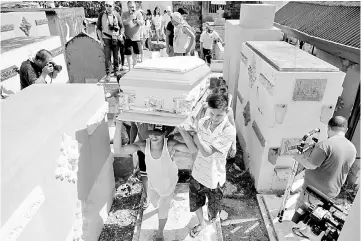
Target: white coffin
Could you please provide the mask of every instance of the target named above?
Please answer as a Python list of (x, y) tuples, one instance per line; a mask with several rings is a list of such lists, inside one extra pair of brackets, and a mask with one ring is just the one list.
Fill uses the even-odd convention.
[[(257, 42), (247, 42), (243, 44), (241, 53), (240, 74), (238, 83), (237, 120), (237, 126), (247, 145), (247, 150), (251, 156), (249, 165), (252, 173), (255, 177), (257, 190), (281, 189), (285, 188), (287, 176), (282, 175), (286, 172), (276, 170), (287, 170), (292, 164), (290, 153), (286, 152), (281, 148), (288, 139), (300, 139), (306, 133), (315, 128), (320, 128), (321, 132), (319, 137), (321, 140), (327, 138), (327, 122), (333, 115), (338, 96), (342, 94), (342, 85), (345, 74), (335, 67), (285, 42), (277, 41), (261, 41)], [(281, 151), (281, 156), (269, 162), (268, 155), (270, 148), (276, 148)]]
[[(18, 37), (1, 41), (1, 57), (3, 61), (1, 63), (1, 83), (6, 90), (16, 93), (20, 91), (20, 76), (15, 70), (20, 68), (23, 61), (29, 59), (29, 56), (34, 56), (40, 49), (45, 49), (51, 52), (53, 56), (53, 61), (63, 67), (61, 72), (60, 72), (55, 80), (54, 78), (52, 84), (64, 83), (68, 83), (68, 74), (63, 51), (63, 47), (61, 45), (61, 41), (59, 36), (35, 36), (31, 37)], [(49, 76), (46, 80), (50, 82)]]
[[(176, 57), (150, 59), (138, 65), (123, 77), (120, 81), (120, 87), (124, 92), (120, 94), (119, 101), (119, 106), (123, 111), (120, 117), (124, 120), (168, 125), (175, 126), (181, 124), (187, 117), (193, 113), (198, 111), (201, 106), (196, 103), (200, 103), (201, 99), (206, 97), (206, 91), (208, 90), (210, 74), (210, 69), (204, 61), (196, 57), (186, 56)], [(154, 108), (149, 107), (149, 98), (161, 104)], [(187, 103), (189, 108), (181, 110), (176, 103)]]

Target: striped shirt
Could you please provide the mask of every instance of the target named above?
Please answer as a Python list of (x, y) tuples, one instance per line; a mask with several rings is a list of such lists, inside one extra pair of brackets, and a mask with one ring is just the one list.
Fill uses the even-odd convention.
[(226, 180), (226, 161), (227, 155), (232, 143), (236, 141), (236, 131), (235, 127), (230, 124), (228, 118), (224, 118), (223, 122), (217, 126), (213, 133), (211, 132), (210, 127), (210, 120), (208, 115), (200, 120), (198, 125), (199, 127), (198, 133), (199, 137), (204, 143), (218, 150), (209, 157), (204, 157), (200, 151), (199, 151), (193, 166), (192, 173), (193, 178), (206, 187), (213, 189), (217, 188), (219, 183), (219, 186), (223, 186)]

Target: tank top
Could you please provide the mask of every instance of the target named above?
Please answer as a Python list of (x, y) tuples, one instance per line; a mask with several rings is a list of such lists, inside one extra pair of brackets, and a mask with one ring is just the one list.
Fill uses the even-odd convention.
[(151, 154), (150, 149), (150, 139), (146, 139), (145, 156), (145, 164), (146, 162), (148, 180), (149, 188), (156, 190), (160, 196), (167, 196), (171, 195), (178, 181), (178, 168), (174, 161), (172, 160), (168, 150), (167, 143), (168, 145), (167, 138), (164, 138), (164, 144), (161, 157), (158, 159), (154, 159)]
[[(183, 27), (187, 27), (187, 26), (182, 25), (182, 27), (178, 27), (178, 30), (175, 26), (175, 32), (173, 41), (173, 45), (174, 53), (185, 53), (187, 47), (188, 47), (190, 40), (189, 36), (183, 31)], [(176, 32), (177, 30), (177, 34)]]

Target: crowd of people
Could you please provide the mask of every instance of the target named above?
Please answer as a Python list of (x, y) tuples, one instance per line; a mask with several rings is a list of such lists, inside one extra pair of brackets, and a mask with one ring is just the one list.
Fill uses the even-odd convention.
[[(158, 43), (165, 40), (166, 52), (169, 57), (176, 56), (180, 56), (195, 55), (195, 49), (196, 41), (194, 29), (187, 23), (186, 18), (188, 13), (184, 8), (179, 8), (176, 12), (172, 12), (172, 8), (168, 5), (162, 14), (158, 6), (152, 12), (149, 8), (146, 12), (141, 8), (141, 2), (127, 1), (128, 11), (123, 11), (110, 0), (105, 3), (105, 11), (99, 14), (97, 22), (97, 36), (104, 46), (105, 50), (105, 61), (106, 77), (103, 81), (108, 82), (110, 79), (112, 69), (115, 76), (120, 76), (120, 72), (126, 68), (130, 70), (139, 62), (143, 62), (143, 50), (151, 49), (153, 35)], [(203, 49), (199, 55), (206, 60), (209, 66), (211, 62), (212, 50), (212, 46), (214, 42), (220, 41), (224, 44), (222, 40), (209, 24), (207, 24), (201, 37), (201, 44)], [(127, 66), (124, 65), (126, 57), (127, 62)], [(113, 67), (111, 69), (112, 60), (113, 55)]]

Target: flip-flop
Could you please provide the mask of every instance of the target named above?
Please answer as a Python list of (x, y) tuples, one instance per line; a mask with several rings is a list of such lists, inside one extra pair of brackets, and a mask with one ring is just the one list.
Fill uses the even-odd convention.
[(193, 238), (197, 237), (199, 234), (205, 227), (204, 227), (200, 229), (201, 225), (199, 224), (195, 226), (191, 229), (190, 234), (190, 236)]
[(304, 231), (304, 230), (299, 227), (292, 227), (292, 232), (297, 236), (303, 238), (308, 239), (310, 238), (303, 233), (301, 232)]

